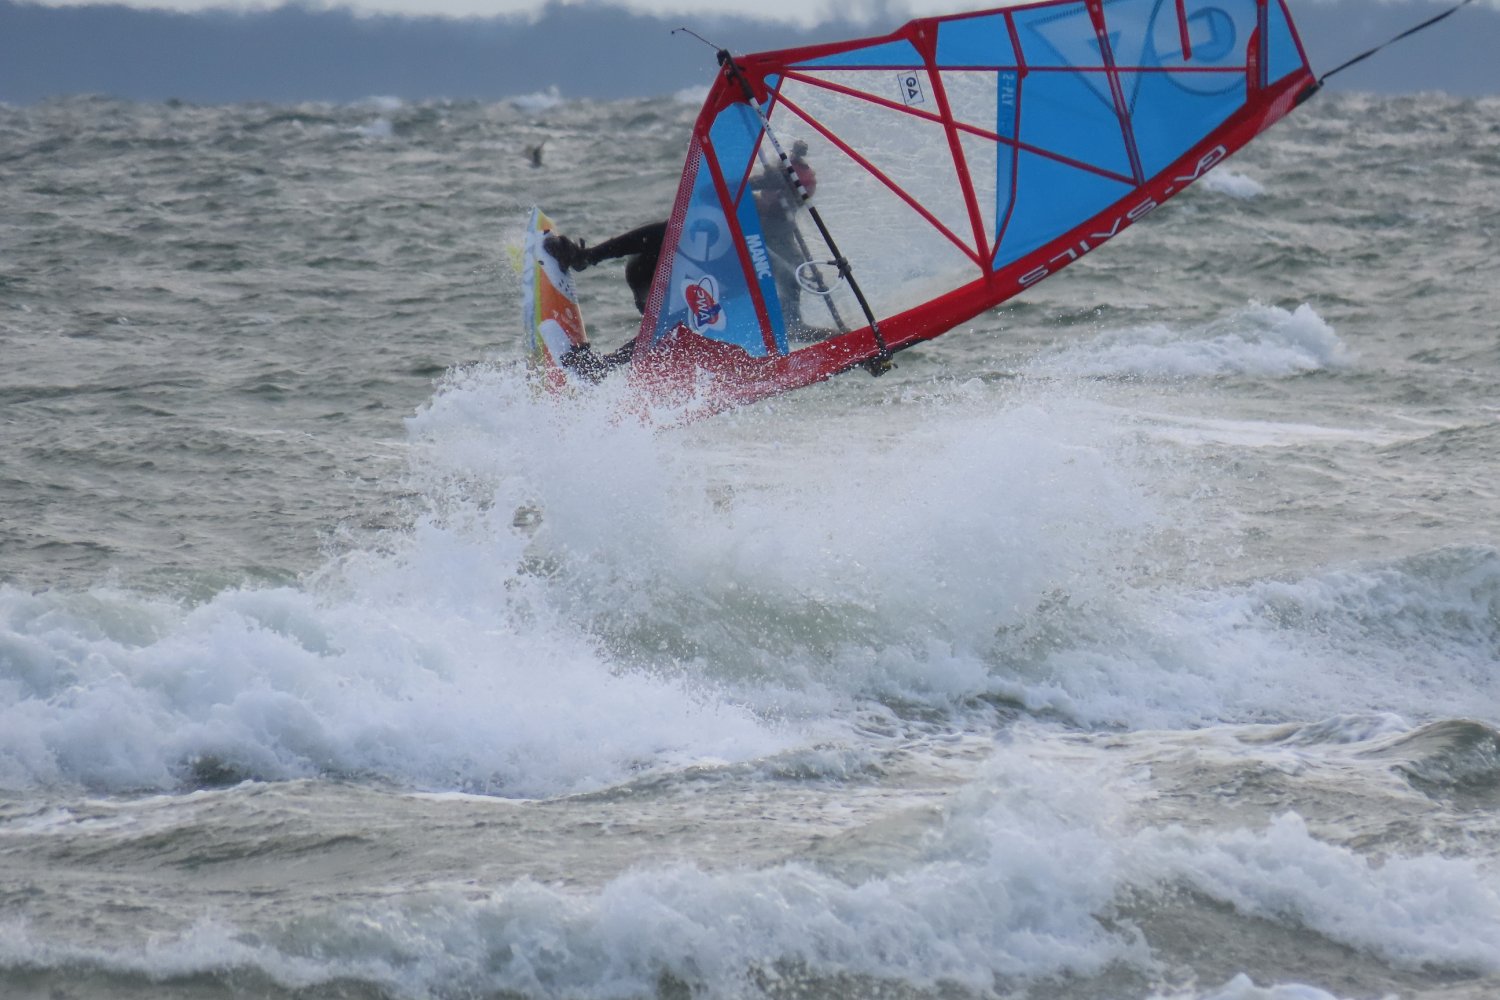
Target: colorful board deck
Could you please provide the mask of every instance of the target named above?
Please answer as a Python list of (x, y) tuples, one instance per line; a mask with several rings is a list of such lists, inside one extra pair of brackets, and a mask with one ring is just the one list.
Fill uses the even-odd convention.
[(563, 365), (563, 359), (570, 350), (589, 344), (586, 329), (571, 277), (543, 247), (544, 239), (557, 228), (550, 218), (538, 208), (532, 208), (522, 244), (520, 268), (522, 295), (522, 334), (532, 372), (552, 388), (561, 388), (578, 377), (573, 370)]

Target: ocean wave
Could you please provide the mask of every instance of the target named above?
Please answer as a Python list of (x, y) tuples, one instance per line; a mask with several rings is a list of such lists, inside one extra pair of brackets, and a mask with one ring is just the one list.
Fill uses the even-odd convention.
[(1403, 734), (1361, 754), (1365, 758), (1389, 762), (1416, 786), (1437, 796), (1464, 795), (1492, 796), (1500, 790), (1500, 732), (1492, 726), (1468, 720), (1443, 720)]
[(1203, 189), (1238, 199), (1247, 200), (1257, 198), (1265, 194), (1265, 187), (1259, 182), (1245, 174), (1231, 170), (1221, 166), (1207, 174), (1199, 183)]
[(1198, 593), (1141, 590), (1112, 601), (1060, 602), (1006, 638), (1003, 648), (1010, 675), (1007, 694), (1036, 711), (1054, 711), (1088, 725), (1181, 727), (1226, 721), (1253, 722), (1333, 717), (1355, 711), (1395, 713), (1416, 720), (1475, 716), (1491, 722), (1500, 718), (1500, 680), (1495, 671), (1495, 650), (1500, 647), (1500, 552), (1488, 547), (1441, 548), (1387, 564), (1332, 571), (1298, 580), (1267, 580)]
[(563, 105), (565, 100), (557, 86), (553, 84), (544, 90), (510, 97), (507, 101), (520, 111), (530, 114), (534, 114), (555, 109)]
[(1202, 936), (1178, 937), (1174, 920), (1221, 931), (1225, 986), (1170, 994), (1176, 1000), (1294, 1000), (1330, 996), (1310, 986), (1257, 987), (1231, 963), (1294, 935), (1308, 954), (1339, 955), (1339, 968), (1313, 970), (1349, 982), (1386, 981), (1390, 969), (1474, 977), (1500, 974), (1492, 943), (1500, 928), (1500, 886), (1478, 861), (1425, 854), (1370, 856), (1318, 837), (1296, 813), (1283, 813), (1259, 828), (1220, 829), (1144, 823), (1152, 789), (1135, 768), (1083, 755), (1065, 743), (1022, 738), (1000, 749), (974, 780), (938, 807), (913, 809), (879, 829), (857, 828), (823, 842), (811, 856), (758, 869), (663, 862), (638, 867), (595, 886), (572, 886), (522, 879), (491, 888), (435, 886), (389, 898), (347, 900), (239, 927), (211, 915), (139, 946), (41, 941), (21, 920), (0, 921), (0, 969), (143, 976), (162, 984), (198, 977), (294, 992), (340, 982), (367, 986), (396, 997), (522, 996), (639, 997), (675, 991), (702, 996), (865, 995), (888, 992), (988, 996), (1069, 981), (1085, 996), (1160, 996), (1147, 985), (1202, 963)]
[(1500, 974), (1500, 958), (1492, 944), (1500, 930), (1500, 888), (1477, 860), (1433, 856), (1395, 857), (1376, 862), (1348, 848), (1323, 842), (1310, 835), (1306, 822), (1296, 814), (1284, 814), (1262, 831), (1238, 830), (1226, 833), (1197, 833), (1170, 829), (1149, 832), (1139, 839), (1146, 865), (1252, 917), (1298, 924), (1348, 946), (1373, 952), (1399, 968), (1435, 967), (1485, 975)]
[(51, 786), (129, 792), (311, 776), (372, 777), (418, 787), (457, 788), (509, 796), (549, 795), (600, 787), (649, 769), (756, 757), (784, 748), (787, 740), (744, 709), (685, 683), (616, 670), (589, 639), (552, 621), (543, 607), (527, 604), (525, 579), (468, 592), (483, 605), (446, 605), (440, 580), (424, 584), (408, 576), (335, 601), (292, 588), (225, 591), (197, 608), (98, 590), (81, 595), (0, 593), (0, 787), (16, 790)]
[(1291, 311), (1279, 307), (1252, 303), (1229, 316), (1201, 326), (1182, 328), (1154, 325), (1107, 332), (1089, 341), (1042, 353), (1023, 370), (1028, 374), (1100, 377), (1193, 378), (1236, 376), (1281, 377), (1346, 368), (1352, 359), (1349, 350), (1332, 329), (1308, 304)]
[(1108, 909), (1119, 877), (1108, 832), (1115, 798), (1058, 784), (1054, 768), (1016, 759), (959, 806), (950, 824), (925, 810), (914, 817), (912, 864), (857, 876), (838, 874), (839, 844), (828, 845), (823, 866), (794, 861), (761, 870), (705, 870), (687, 864), (657, 864), (623, 874), (595, 890), (582, 891), (525, 880), (470, 895), (439, 889), (387, 902), (357, 904), (286, 919), (264, 928), (231, 927), (209, 918), (176, 935), (157, 935), (148, 949), (68, 947), (34, 940), (23, 924), (0, 924), (0, 967), (67, 967), (141, 973), (162, 981), (206, 974), (224, 978), (264, 978), (288, 990), (343, 980), (372, 984), (399, 997), (488, 995), (618, 997), (654, 996), (663, 983), (696, 996), (752, 996), (803, 983), (834, 995), (892, 983), (929, 990), (947, 983), (982, 995), (1000, 981), (1026, 982), (1057, 974), (1096, 975), (1117, 963), (1144, 968), (1150, 957), (1139, 935), (1126, 928), (1110, 929), (1095, 915)]
[[(1500, 553), (1485, 547), (1444, 548), (1393, 562), (1192, 592), (1136, 579), (1133, 567), (1167, 516), (1143, 482), (1135, 437), (1103, 409), (1024, 398), (996, 411), (993, 386), (959, 385), (902, 433), (911, 450), (898, 473), (870, 474), (887, 443), (875, 438), (794, 475), (711, 475), (714, 436), (660, 435), (645, 423), (609, 419), (609, 393), (561, 406), (534, 399), (513, 371), (482, 368), (459, 376), (412, 421), (411, 490), (425, 509), (379, 547), (348, 552), (299, 587), (226, 590), (194, 606), (99, 588), (80, 593), (0, 591), (0, 784), (11, 789), (63, 784), (118, 792), (321, 775), (371, 777), (417, 787), (545, 796), (608, 786), (649, 770), (762, 758), (846, 732), (853, 707), (870, 698), (907, 714), (960, 712), (986, 701), (1088, 727), (1176, 727), (1388, 712), (1415, 719), (1500, 717), (1493, 651), (1500, 643)], [(611, 482), (612, 503), (600, 504), (593, 484)], [(787, 420), (778, 433), (825, 433)], [(519, 438), (536, 444), (516, 451), (496, 443)]]

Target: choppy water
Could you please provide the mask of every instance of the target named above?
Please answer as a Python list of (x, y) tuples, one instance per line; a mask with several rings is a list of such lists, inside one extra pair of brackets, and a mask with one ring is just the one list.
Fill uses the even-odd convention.
[[(1500, 360), (1495, 287), (1500, 214), (1500, 103), (1323, 95), (1144, 224), (1010, 306), (916, 352), (878, 382), (861, 373), (675, 432), (610, 419), (616, 387), (560, 407), (529, 394), (515, 363), (516, 291), (505, 249), (534, 201), (592, 240), (664, 214), (694, 107), (687, 101), (196, 108), (77, 99), (0, 113), (0, 994), (8, 998), (988, 997), (1212, 1000), (1478, 1000), (1500, 994)], [(618, 272), (581, 275), (596, 341), (610, 347), (633, 329), (634, 310)], [(547, 137), (541, 169), (523, 152)]]

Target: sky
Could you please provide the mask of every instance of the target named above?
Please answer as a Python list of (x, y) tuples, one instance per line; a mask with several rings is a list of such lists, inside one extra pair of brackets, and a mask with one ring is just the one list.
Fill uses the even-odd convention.
[[(995, 0), (830, 0), (754, 0), (753, 4), (723, 0), (615, 0), (616, 5), (639, 14), (700, 18), (705, 14), (732, 13), (807, 27), (823, 21), (877, 19), (889, 12), (891, 22), (902, 21), (910, 17), (997, 6)], [(347, 0), (336, 4), (366, 14), (467, 17), (536, 16), (546, 0)], [(273, 5), (254, 0), (121, 0), (125, 6), (187, 12), (223, 9), (254, 10)], [(81, 6), (98, 0), (38, 0), (45, 6)], [(328, 3), (314, 3), (309, 6), (333, 6)], [(561, 0), (576, 5), (583, 0)]]
[[(1007, 0), (754, 0), (753, 4), (723, 0), (613, 0), (614, 4), (636, 13), (666, 16), (697, 16), (730, 13), (806, 26), (829, 20), (888, 20), (895, 23), (912, 17), (981, 9), (1003, 5)], [(311, 8), (337, 6), (368, 14), (465, 17), (535, 16), (549, 0), (340, 0), (336, 3), (314, 0)], [(192, 12), (223, 9), (254, 10), (274, 6), (261, 0), (113, 0), (127, 7)], [(99, 0), (31, 0), (43, 6), (81, 6), (95, 3)], [(1457, 0), (1427, 0), (1426, 7), (1434, 11), (1453, 4)], [(552, 0), (565, 5), (580, 5), (589, 0)], [(1481, 5), (1500, 6), (1500, 0), (1478, 0)], [(1366, 0), (1372, 4), (1392, 4), (1401, 0)]]
[[(739, 3), (726, 0), (613, 0), (614, 4), (639, 14), (686, 17), (731, 13), (807, 27), (829, 20), (900, 22), (914, 16), (924, 16), (1001, 6), (1006, 0), (756, 0), (752, 3)], [(536, 16), (548, 0), (340, 0), (336, 4), (323, 0), (313, 0), (312, 7), (340, 6), (365, 14), (463, 17)], [(248, 11), (274, 6), (261, 0), (114, 0), (127, 7), (192, 12), (228, 9)], [(93, 4), (99, 0), (31, 0), (44, 6), (79, 6)], [(1425, 6), (1437, 11), (1457, 0), (1428, 0)], [(1500, 0), (1478, 0), (1482, 4), (1500, 7)], [(577, 5), (587, 0), (553, 0), (565, 4)], [(1370, 3), (1392, 3), (1400, 0), (1366, 0)]]
[[(0, 0), (0, 102), (23, 104), (66, 94), (93, 93), (146, 101), (176, 99), (201, 103), (244, 101), (352, 101), (375, 96), (492, 100), (558, 88), (563, 97), (595, 99), (668, 95), (704, 83), (713, 71), (702, 47), (670, 32), (684, 25), (739, 53), (883, 33), (913, 16), (997, 7), (997, 0), (296, 0), (292, 3), (214, 0)], [(1477, 0), (1446, 20), (1338, 76), (1329, 87), (1389, 93), (1441, 90), (1460, 96), (1500, 95), (1500, 0)], [(1453, 5), (1457, 0), (1290, 0), (1315, 71), (1320, 73)], [(567, 45), (568, 59), (557, 59), (558, 44)]]

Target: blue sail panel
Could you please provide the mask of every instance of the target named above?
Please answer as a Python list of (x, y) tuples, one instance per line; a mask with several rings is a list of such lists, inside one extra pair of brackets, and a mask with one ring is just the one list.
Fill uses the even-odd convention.
[(1274, 83), (1304, 68), (1305, 64), (1284, 4), (1279, 2), (1272, 2), (1269, 12), (1269, 29), (1267, 43), (1268, 82)]
[[(1132, 129), (1144, 172), (1149, 177), (1161, 172), (1244, 105), (1247, 88), (1245, 74), (1215, 76), (1180, 74), (1122, 74), (1122, 84), (1137, 94), (1136, 111), (1131, 118)], [(1219, 93), (1212, 92), (1211, 86), (1223, 87)]]
[(1114, 53), (1121, 91), (1128, 103), (1131, 133), (1145, 177), (1154, 177), (1244, 106), (1248, 98), (1246, 66), (1259, 18), (1256, 0), (1187, 0), (1180, 8), (1175, 0), (1107, 0), (1104, 10), (1109, 31), (1132, 41)]
[[(1011, 15), (1021, 46), (1021, 55), (1025, 65), (1031, 70), (1039, 72), (1089, 70), (1103, 70), (1105, 63), (1098, 35), (1085, 3), (1079, 2), (1016, 9)], [(1095, 97), (1104, 104), (1111, 103), (1107, 88), (1096, 92)]]
[(794, 64), (793, 69), (810, 69), (822, 67), (874, 67), (879, 66), (902, 67), (915, 67), (923, 65), (922, 59), (910, 42), (901, 40), (893, 42), (854, 48), (831, 55), (807, 60)]
[[(722, 164), (746, 164), (752, 159), (761, 141), (762, 128), (759, 117), (749, 105), (741, 103), (729, 106), (718, 114), (710, 127), (709, 140), (717, 161)], [(743, 181), (742, 172), (726, 166), (724, 175), (732, 197), (738, 197), (742, 192)]]
[(1017, 11), (1013, 15), (1028, 71), (1024, 77), (1020, 140), (1028, 145), (1123, 177), (1132, 175), (1129, 151), (1116, 106), (1112, 82), (1098, 36), (1084, 2)]
[(1129, 184), (1067, 166), (1049, 158), (1022, 152), (1017, 165), (1017, 197), (1001, 236), (992, 266), (997, 271), (1075, 228), (1132, 192)]
[(680, 326), (706, 338), (738, 346), (754, 358), (767, 355), (766, 342), (742, 262), (741, 239), (732, 226), (712, 168), (713, 149), (707, 149), (699, 159), (676, 244), (672, 249), (670, 270), (652, 339)]
[(939, 25), (936, 52), (936, 64), (938, 68), (1016, 66), (1018, 58), (1011, 38), (1008, 19), (1002, 12), (991, 15), (944, 22)]
[(1062, 159), (1071, 160), (1117, 176), (1130, 177), (1132, 172), (1128, 148), (1119, 117), (1113, 104), (1100, 99), (1100, 92), (1109, 93), (1110, 85), (1106, 74), (1099, 71), (1032, 73), (1024, 81), (1018, 138), (1025, 145)]

